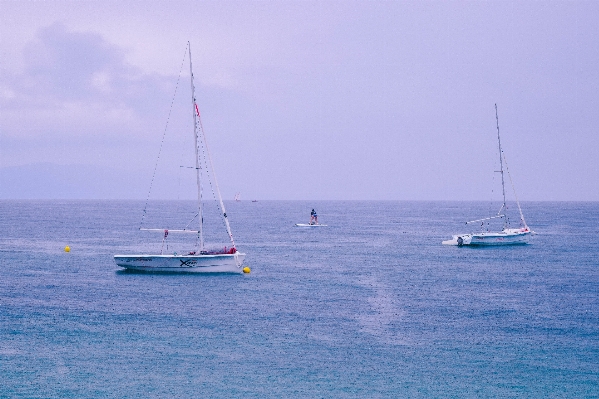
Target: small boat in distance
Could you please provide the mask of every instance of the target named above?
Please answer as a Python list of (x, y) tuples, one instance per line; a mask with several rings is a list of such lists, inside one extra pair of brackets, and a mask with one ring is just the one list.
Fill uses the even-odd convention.
[(497, 232), (483, 231), (476, 233), (472, 233), (453, 235), (452, 239), (441, 242), (445, 245), (452, 245), (461, 246), (465, 245), (478, 246), (495, 246), (521, 244), (527, 244), (530, 237), (534, 233), (527, 225), (525, 220), (517, 197), (514, 192), (520, 215), (520, 228), (510, 228), (508, 219), (506, 215), (507, 208), (506, 201), (503, 164), (505, 164), (509, 176), (509, 169), (502, 150), (499, 132), (497, 106), (495, 103), (498, 142), (500, 161), (500, 170), (496, 172), (501, 173), (501, 178), (503, 199), (503, 203), (496, 216), (466, 222), (466, 224), (481, 222), (481, 226), (484, 226), (484, 222), (492, 219), (503, 218), (503, 226), (502, 230)]
[[(190, 43), (188, 42), (191, 83), (193, 126), (193, 132), (195, 143), (195, 165), (197, 192), (197, 212), (190, 222), (182, 229), (151, 229), (141, 228), (139, 230), (163, 232), (162, 247), (160, 254), (144, 254), (114, 255), (114, 259), (117, 265), (126, 269), (141, 271), (158, 272), (184, 272), (205, 273), (212, 272), (239, 273), (243, 271), (241, 267), (245, 254), (238, 252), (232, 235), (227, 215), (214, 171), (212, 160), (208, 148), (204, 131), (202, 125), (198, 106), (196, 102), (191, 57)], [(218, 196), (219, 209), (231, 243), (229, 247), (226, 246), (222, 249), (210, 250), (205, 247), (203, 231), (204, 215), (202, 200), (201, 170), (211, 172), (210, 180), (214, 185), (215, 191)], [(163, 250), (168, 237), (172, 233), (188, 233), (197, 235), (196, 248), (183, 254), (165, 254)], [(197, 230), (186, 228), (197, 218), (199, 226)]]

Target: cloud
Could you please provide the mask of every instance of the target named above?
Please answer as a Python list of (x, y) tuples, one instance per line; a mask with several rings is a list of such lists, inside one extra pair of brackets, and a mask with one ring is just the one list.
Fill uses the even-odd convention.
[(97, 98), (100, 93), (93, 84), (93, 78), (95, 74), (101, 73), (116, 78), (123, 77), (126, 73), (123, 63), (124, 55), (120, 49), (105, 42), (100, 35), (92, 33), (71, 32), (63, 25), (58, 23), (42, 29), (38, 33), (37, 38), (26, 46), (24, 54), (26, 65), (26, 72), (31, 79), (47, 93), (51, 93), (56, 99), (67, 100), (76, 100), (87, 99), (91, 96)]
[(124, 50), (105, 41), (100, 35), (95, 33), (70, 31), (59, 22), (38, 31), (35, 39), (26, 45), (24, 52), (25, 65), (22, 73), (6, 73), (1, 86), (0, 99), (3, 111), (0, 122), (5, 137), (31, 139), (35, 137), (53, 135), (61, 137), (101, 134), (106, 135), (119, 135), (126, 131), (131, 135), (153, 125), (155, 99), (167, 99), (171, 93), (173, 77), (145, 74), (138, 68), (126, 64)]

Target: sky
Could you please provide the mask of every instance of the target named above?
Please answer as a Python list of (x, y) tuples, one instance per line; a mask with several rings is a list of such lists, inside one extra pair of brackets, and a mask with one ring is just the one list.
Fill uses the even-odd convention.
[(155, 198), (193, 198), (182, 167), (194, 162), (182, 154), (193, 147), (187, 45), (190, 41), (197, 98), (223, 198), (232, 200), (237, 192), (243, 200), (493, 200), (499, 191), (496, 103), (503, 149), (518, 199), (525, 201), (599, 201), (599, 2), (563, 1), (149, 1), (0, 1), (0, 198), (75, 198), (146, 199), (151, 183)]

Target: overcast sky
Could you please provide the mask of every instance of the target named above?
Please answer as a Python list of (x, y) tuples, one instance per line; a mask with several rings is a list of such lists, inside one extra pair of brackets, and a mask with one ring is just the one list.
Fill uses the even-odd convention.
[[(488, 200), (497, 189), (498, 150), (494, 103), (498, 105), (502, 144), (520, 200), (599, 200), (599, 2), (558, 1), (554, 2), (376, 1), (225, 1), (86, 1), (0, 1), (0, 169), (5, 171), (44, 170), (56, 165), (88, 172), (103, 198), (146, 198), (182, 64), (184, 63), (160, 163), (182, 166), (181, 148), (191, 148), (188, 60), (183, 61), (188, 40), (191, 44), (199, 106), (223, 195), (229, 200), (239, 191), (243, 199), (321, 199)], [(163, 191), (168, 193), (179, 176), (167, 171)], [(184, 130), (188, 147), (169, 145)]]

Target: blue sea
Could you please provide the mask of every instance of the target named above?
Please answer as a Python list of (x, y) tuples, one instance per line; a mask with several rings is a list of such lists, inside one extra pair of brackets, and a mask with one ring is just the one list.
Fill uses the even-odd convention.
[[(521, 205), (529, 226), (538, 233), (529, 245), (498, 248), (443, 247), (441, 241), (468, 230), (465, 221), (489, 215), (489, 204), (482, 202), (271, 201), (227, 202), (227, 212), (238, 248), (247, 254), (248, 275), (146, 274), (121, 271), (112, 260), (113, 254), (160, 250), (162, 235), (139, 231), (144, 201), (4, 201), (0, 204), (0, 398), (574, 398), (599, 398), (599, 204), (595, 202), (526, 202)], [(194, 209), (192, 201), (155, 202), (169, 228), (175, 228), (181, 214)], [(313, 207), (327, 228), (307, 229), (293, 227), (295, 223), (306, 223)], [(172, 241), (169, 251), (188, 244)]]

